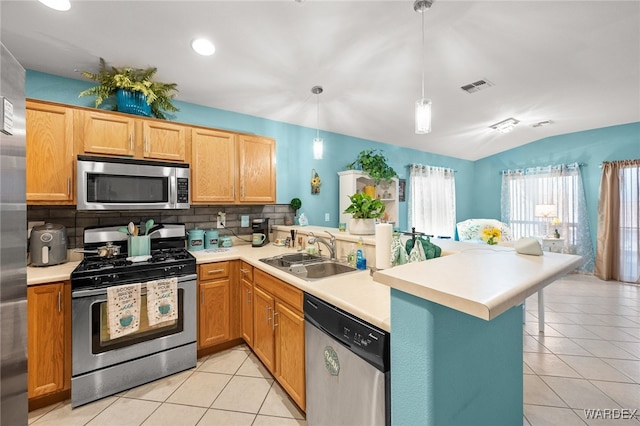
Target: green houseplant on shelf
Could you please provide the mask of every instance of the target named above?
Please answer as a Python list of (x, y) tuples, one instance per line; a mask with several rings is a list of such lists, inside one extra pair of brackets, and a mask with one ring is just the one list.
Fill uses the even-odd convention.
[(98, 73), (94, 73), (82, 70), (81, 75), (100, 84), (81, 92), (78, 96), (96, 96), (95, 107), (99, 107), (106, 99), (115, 95), (117, 99), (117, 106), (115, 110), (139, 115), (152, 116), (162, 119), (167, 119), (163, 111), (174, 112), (179, 111), (172, 103), (177, 87), (177, 83), (165, 83), (154, 81), (153, 78), (158, 68), (152, 67), (146, 69), (126, 67), (121, 68), (107, 67), (105, 60), (100, 57), (100, 65)]
[(345, 210), (344, 213), (350, 213), (352, 217), (349, 222), (348, 229), (351, 234), (362, 235), (371, 235), (375, 233), (375, 219), (381, 218), (384, 213), (386, 206), (381, 200), (371, 197), (364, 193), (357, 193), (349, 196), (351, 203)]
[(391, 184), (391, 179), (398, 176), (394, 169), (387, 163), (387, 159), (381, 150), (374, 149), (370, 150), (364, 150), (359, 153), (355, 161), (346, 165), (346, 168), (350, 170), (361, 170), (370, 176), (374, 181), (375, 185), (377, 185), (383, 180), (384, 180)]

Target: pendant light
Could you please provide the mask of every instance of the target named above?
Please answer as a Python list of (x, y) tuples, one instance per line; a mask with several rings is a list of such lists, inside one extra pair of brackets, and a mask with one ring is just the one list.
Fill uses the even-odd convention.
[(431, 132), (431, 114), (432, 104), (430, 99), (425, 98), (424, 90), (425, 80), (424, 76), (425, 72), (425, 53), (424, 16), (424, 12), (429, 9), (434, 2), (431, 0), (416, 0), (414, 3), (414, 11), (422, 14), (422, 85), (421, 98), (416, 101), (415, 106), (415, 134), (426, 134)]
[(319, 137), (319, 96), (323, 91), (322, 86), (315, 86), (310, 90), (313, 94), (317, 95), (317, 128), (316, 137), (313, 142), (313, 147), (314, 159), (319, 160), (323, 159), (323, 139)]

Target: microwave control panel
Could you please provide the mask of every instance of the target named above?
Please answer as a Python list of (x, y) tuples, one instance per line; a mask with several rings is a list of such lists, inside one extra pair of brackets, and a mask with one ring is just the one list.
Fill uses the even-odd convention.
[(189, 178), (177, 178), (177, 203), (189, 203)]

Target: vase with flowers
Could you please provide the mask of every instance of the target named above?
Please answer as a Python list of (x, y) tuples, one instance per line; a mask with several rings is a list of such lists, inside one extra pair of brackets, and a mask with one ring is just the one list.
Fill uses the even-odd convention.
[(499, 242), (501, 237), (501, 233), (500, 229), (493, 227), (487, 227), (482, 230), (482, 240), (486, 242), (487, 244), (491, 245), (495, 245)]

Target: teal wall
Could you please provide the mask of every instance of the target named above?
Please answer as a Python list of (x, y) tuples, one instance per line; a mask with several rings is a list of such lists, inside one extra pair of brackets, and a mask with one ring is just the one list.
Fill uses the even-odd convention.
[[(288, 204), (293, 197), (301, 198), (303, 204), (302, 209), (313, 225), (337, 227), (339, 215), (339, 180), (336, 172), (346, 170), (344, 166), (354, 160), (359, 152), (365, 149), (381, 149), (388, 158), (390, 164), (403, 179), (407, 177), (407, 164), (418, 163), (452, 168), (456, 170), (457, 212), (459, 219), (473, 216), (472, 200), (474, 173), (474, 162), (424, 152), (328, 132), (319, 132), (324, 141), (324, 160), (313, 160), (312, 143), (316, 129), (284, 123), (184, 102), (176, 101), (176, 106), (181, 110), (170, 118), (178, 122), (269, 136), (276, 139), (277, 185), (277, 204)], [(94, 97), (78, 97), (78, 93), (94, 85), (94, 83), (71, 79), (28, 70), (26, 81), (26, 97), (79, 106), (93, 107)], [(312, 168), (317, 171), (322, 180), (321, 193), (311, 195), (310, 179)], [(399, 227), (407, 229), (407, 202), (401, 202)], [(330, 213), (330, 222), (324, 222), (325, 213)]]
[(475, 204), (472, 214), (478, 217), (500, 218), (500, 201), (501, 179), (500, 170), (550, 165), (577, 162), (583, 164), (581, 169), (588, 212), (588, 217), (594, 249), (596, 248), (597, 213), (601, 172), (600, 165), (603, 161), (609, 161), (640, 158), (640, 122), (572, 133), (547, 138), (476, 161), (475, 166), (474, 200)]
[[(401, 178), (407, 178), (408, 172), (406, 166), (412, 162), (456, 169), (456, 200), (458, 221), (474, 217), (500, 218), (500, 170), (563, 163), (577, 162), (585, 164), (582, 170), (592, 236), (595, 245), (598, 194), (600, 175), (599, 165), (603, 161), (640, 158), (640, 122), (585, 131), (545, 138), (474, 162), (327, 132), (321, 132), (325, 145), (324, 160), (313, 160), (312, 143), (316, 130), (304, 127), (198, 105), (175, 101), (180, 110), (172, 119), (179, 122), (270, 136), (276, 139), (277, 183), (277, 203), (286, 205), (295, 196), (304, 202), (301, 211), (307, 215), (311, 224), (337, 227), (339, 213), (338, 202), (339, 183), (337, 172), (345, 169), (345, 165), (353, 160), (362, 149), (382, 149)], [(94, 85), (90, 82), (76, 80), (28, 70), (26, 82), (26, 97), (86, 107), (93, 107), (93, 97), (77, 97), (81, 91)], [(320, 194), (311, 195), (309, 183), (313, 167), (318, 172), (323, 182)], [(407, 201), (400, 204), (400, 228), (405, 229), (407, 225)], [(330, 222), (324, 222), (324, 213), (330, 213)]]

